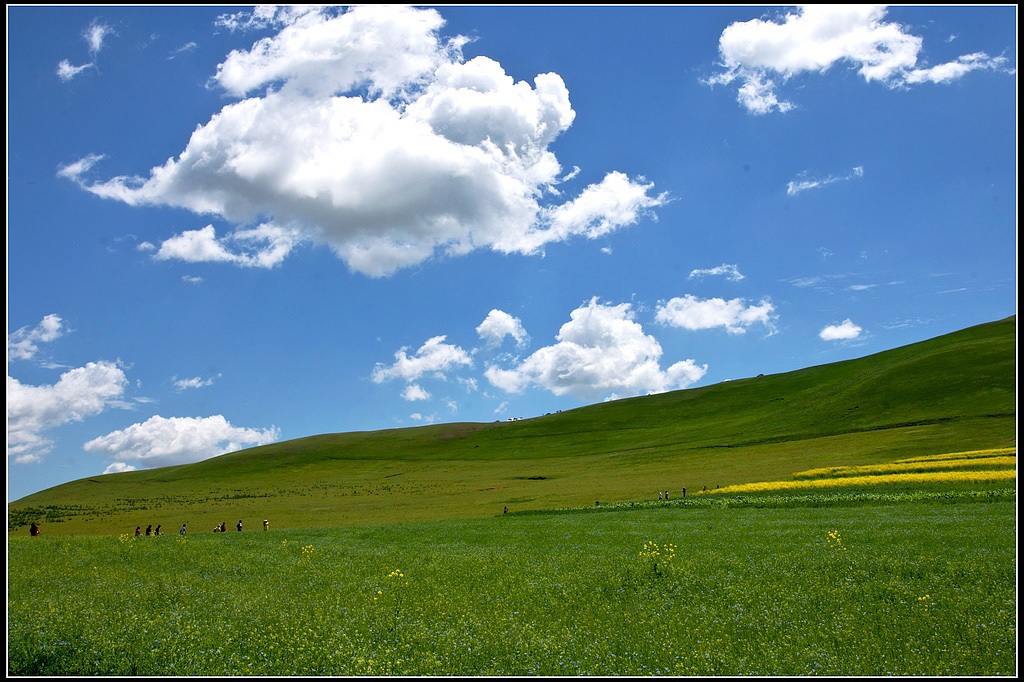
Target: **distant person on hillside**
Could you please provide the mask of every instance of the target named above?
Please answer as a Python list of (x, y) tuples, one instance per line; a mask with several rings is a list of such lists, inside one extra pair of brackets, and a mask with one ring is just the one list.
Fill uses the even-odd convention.
[(161, 524), (158, 524), (155, 530), (155, 535), (158, 536), (162, 534), (161, 531)]
[(30, 526), (30, 536), (40, 536), (40, 529), (38, 525), (34, 521)]
[(135, 537), (137, 537), (141, 536), (141, 527), (139, 526), (137, 526), (135, 530)]
[(263, 527), (264, 531), (267, 531), (269, 527), (269, 523), (268, 519), (264, 519), (263, 523)]
[(662, 500), (663, 498), (663, 494), (660, 490), (659, 492), (659, 500)]
[(153, 532), (152, 534), (153, 529), (152, 524), (149, 524), (146, 529), (145, 534), (147, 536), (152, 536)]
[(183, 523), (179, 532), (179, 534), (183, 536), (187, 534), (186, 527), (187, 523)]
[(236, 527), (237, 531), (240, 532), (242, 531), (242, 520), (239, 520)]
[(222, 522), (219, 528), (220, 532), (226, 532), (226, 522)]

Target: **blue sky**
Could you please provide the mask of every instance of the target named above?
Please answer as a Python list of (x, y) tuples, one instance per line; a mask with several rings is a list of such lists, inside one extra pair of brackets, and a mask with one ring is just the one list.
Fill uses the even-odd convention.
[(612, 399), (699, 386), (861, 357), (1016, 313), (1016, 6), (820, 6), (323, 8), (8, 6), (8, 500), (87, 476), (197, 461), (233, 450), (316, 434), (531, 417)]

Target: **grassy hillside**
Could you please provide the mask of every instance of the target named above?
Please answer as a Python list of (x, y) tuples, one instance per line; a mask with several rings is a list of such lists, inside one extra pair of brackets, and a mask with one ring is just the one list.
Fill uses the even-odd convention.
[(660, 490), (672, 493), (790, 477), (794, 472), (823, 467), (879, 464), (910, 457), (1015, 445), (1016, 425), (1016, 316), (859, 359), (698, 388), (610, 402), (514, 422), (444, 424), (413, 428), (312, 436), (239, 451), (194, 464), (86, 478), (45, 490), (9, 504), (9, 530), (23, 529), (31, 520), (41, 522), (49, 534), (122, 533), (139, 525), (162, 524), (165, 532), (174, 532), (186, 520), (193, 531), (207, 532), (215, 523), (243, 521), (252, 530), (268, 517), (275, 528), (373, 524), (451, 518), (478, 518), (503, 512), (656, 498)]

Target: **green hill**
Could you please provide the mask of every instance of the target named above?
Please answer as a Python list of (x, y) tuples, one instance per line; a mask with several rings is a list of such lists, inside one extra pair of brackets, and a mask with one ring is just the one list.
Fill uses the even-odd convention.
[(207, 531), (224, 520), (231, 526), (239, 519), (255, 531), (267, 517), (275, 528), (376, 524), (429, 519), (473, 518), (526, 510), (656, 498), (660, 490), (675, 494), (740, 483), (787, 478), (794, 472), (817, 467), (874, 464), (915, 456), (1016, 445), (1016, 318), (1012, 317), (858, 359), (662, 394), (619, 400), (513, 422), (439, 424), (421, 427), (312, 436), (234, 452), (194, 464), (91, 477), (53, 487), (8, 504), (10, 532), (37, 520), (49, 534), (120, 533), (153, 523), (173, 532), (185, 521), (193, 531)]

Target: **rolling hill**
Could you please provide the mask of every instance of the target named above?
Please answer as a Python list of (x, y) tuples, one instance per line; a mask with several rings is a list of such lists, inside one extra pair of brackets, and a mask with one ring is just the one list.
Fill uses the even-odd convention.
[(1013, 316), (910, 345), (849, 361), (654, 395), (624, 399), (512, 422), (454, 423), (399, 429), (319, 435), (234, 452), (193, 464), (91, 477), (56, 486), (8, 504), (8, 531), (16, 532), (36, 520), (51, 534), (115, 534), (151, 524), (175, 531), (184, 521), (197, 532), (241, 519), (254, 530), (268, 517), (273, 528), (369, 525), (431, 519), (476, 518), (515, 511), (656, 498), (662, 490), (674, 495), (716, 486), (784, 478), (796, 471), (818, 467), (880, 464), (907, 457), (1016, 445), (1016, 320)]

